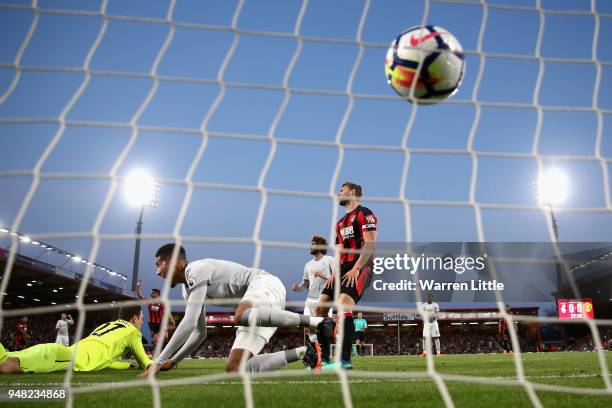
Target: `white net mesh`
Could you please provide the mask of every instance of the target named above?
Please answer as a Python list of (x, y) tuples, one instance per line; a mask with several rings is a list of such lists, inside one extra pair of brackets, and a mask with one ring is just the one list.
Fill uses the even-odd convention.
[[(367, 200), (372, 206), (399, 205), (397, 240), (429, 239), (422, 233), (417, 234), (419, 217), (436, 218), (435, 208), (450, 209), (452, 217), (465, 216), (473, 221), (472, 232), (460, 238), (447, 232), (431, 240), (497, 240), (500, 236), (484, 228), (491, 211), (521, 211), (542, 214), (549, 234), (539, 239), (556, 241), (554, 226), (546, 210), (523, 200), (497, 201), (478, 192), (480, 183), (490, 183), (486, 174), (493, 160), (533, 160), (540, 174), (548, 162), (593, 163), (598, 170), (599, 201), (579, 200), (573, 205), (554, 209), (558, 214), (601, 215), (597, 220), (608, 222), (612, 208), (609, 173), (610, 160), (605, 155), (604, 120), (611, 112), (603, 98), (605, 73), (612, 63), (600, 59), (603, 20), (606, 28), (612, 15), (606, 14), (594, 0), (584, 10), (558, 10), (537, 0), (532, 4), (506, 4), (496, 1), (424, 0), (418, 24), (429, 23), (434, 7), (453, 6), (481, 13), (473, 47), (466, 46), (469, 76), (457, 97), (443, 105), (473, 108), (465, 145), (419, 145), (418, 132), (424, 131), (419, 117), (431, 118), (425, 108), (407, 105), (394, 96), (369, 91), (362, 83), (355, 89), (358, 75), (366, 75), (371, 55), (384, 52), (388, 43), (365, 41), (364, 32), (373, 7), (385, 7), (371, 0), (346, 5), (357, 23), (352, 35), (335, 37), (303, 34), (303, 25), (310, 7), (322, 8), (321, 2), (302, 1), (296, 9), (293, 27), (283, 32), (242, 27), (239, 23), (249, 2), (240, 0), (217, 22), (193, 22), (184, 8), (180, 19), (175, 15), (181, 1), (169, 0), (163, 15), (121, 13), (119, 3), (102, 0), (97, 11), (89, 5), (70, 9), (35, 0), (30, 4), (0, 4), (0, 13), (26, 13), (32, 17), (11, 63), (0, 63), (8, 79), (0, 100), (0, 108), (5, 108), (0, 125), (51, 124), (58, 126), (31, 167), (25, 170), (7, 169), (0, 172), (0, 178), (32, 177), (10, 224), (11, 231), (20, 231), (42, 181), (79, 179), (89, 181), (109, 181), (92, 228), (40, 233), (33, 227), (31, 237), (38, 240), (85, 238), (92, 242), (87, 259), (96, 262), (102, 242), (115, 239), (130, 243), (135, 234), (102, 232), (122, 179), (122, 168), (144, 132), (170, 132), (178, 137), (197, 136), (184, 176), (161, 177), (162, 185), (185, 188), (169, 232), (142, 234), (144, 240), (168, 240), (191, 244), (224, 243), (253, 245), (252, 267), (260, 267), (265, 248), (306, 249), (305, 245), (293, 239), (264, 239), (267, 213), (278, 209), (275, 197), (326, 200), (333, 203), (341, 177), (359, 178), (361, 172), (353, 176), (346, 161), (357, 162), (366, 154), (388, 153), (402, 156), (397, 162), (399, 191), (369, 190), (365, 179)], [(516, 379), (498, 379), (439, 372), (427, 341), (427, 372), (337, 371), (345, 407), (353, 406), (349, 378), (410, 379), (427, 377), (433, 380), (446, 407), (456, 405), (446, 385), (448, 381), (522, 387), (535, 407), (543, 406), (536, 391), (611, 396), (612, 385), (598, 327), (612, 324), (611, 320), (587, 320), (606, 388), (570, 387), (532, 382), (525, 373), (514, 321), (547, 323), (576, 323), (543, 317), (510, 316), (505, 312), (503, 296), (498, 292), (499, 311), (509, 326), (516, 370)], [(250, 236), (218, 236), (184, 233), (194, 197), (200, 189), (220, 190), (259, 195)], [(48, 16), (87, 19), (98, 28), (84, 53), (82, 64), (64, 66), (24, 63), (24, 58), (43, 20)], [(71, 127), (127, 132), (128, 137), (108, 163), (108, 170), (97, 172), (50, 172), (43, 170)], [(195, 177), (211, 141), (222, 139), (246, 144), (254, 141), (270, 143), (254, 183), (226, 183), (213, 180), (196, 181)], [(165, 27), (151, 65), (145, 70), (92, 67), (92, 61), (101, 50), (110, 28), (121, 25), (130, 26)], [(279, 150), (295, 147), (305, 151), (317, 147), (338, 149), (327, 191), (290, 188), (269, 182)], [(215, 75), (212, 79), (189, 74), (171, 75), (159, 73), (176, 38), (187, 31), (227, 34), (227, 50), (213, 62)], [(229, 72), (241, 41), (251, 41), (254, 37), (272, 42), (295, 41), (295, 48), (290, 49), (280, 84), (227, 80)], [(279, 138), (279, 127), (287, 115), (292, 99), (309, 96), (346, 98), (346, 108), (340, 112), (334, 138), (321, 140), (299, 133)], [(10, 102), (25, 79), (41, 73), (79, 74), (81, 78), (58, 113), (47, 115), (20, 115)], [(266, 133), (211, 128), (211, 122), (235, 91), (279, 92), (280, 96)], [(479, 148), (477, 137), (485, 115), (496, 109), (533, 110), (536, 116), (529, 149), (520, 151)], [(165, 118), (143, 124), (142, 119), (169, 83), (203, 88), (213, 85), (219, 89), (195, 128)], [(543, 153), (545, 115), (559, 113), (588, 113), (595, 116), (594, 154)], [(119, 78), (123, 84), (138, 83), (144, 97), (138, 100), (133, 114), (94, 120), (71, 113), (95, 81)], [(435, 156), (445, 160), (469, 158), (465, 181), (469, 194), (444, 197), (409, 191), (420, 158)], [(347, 140), (347, 128), (365, 112), (362, 103), (391, 102), (412, 109), (398, 141), (391, 143), (383, 138)], [(348, 79), (335, 89), (307, 85), (308, 81), (292, 83), (292, 77), (304, 74), (295, 68), (311, 57), (311, 46), (357, 48), (348, 67)], [(594, 32), (584, 55), (578, 58), (542, 55), (548, 21), (564, 17), (591, 18)], [(503, 52), (486, 45), (492, 16), (496, 25), (503, 13), (524, 13), (537, 18), (533, 52)], [(553, 72), (563, 65), (594, 68), (590, 102), (572, 106), (542, 93), (549, 68)], [(488, 70), (507, 72), (498, 63), (538, 65), (530, 101), (490, 99)], [(167, 380), (152, 378), (113, 384), (116, 389), (150, 385), (155, 406), (161, 406), (160, 387), (209, 383), (238, 376), (244, 385), (245, 406), (254, 407), (252, 378), (303, 376), (304, 371), (284, 371), (254, 375), (244, 372), (234, 375), (219, 374)], [(83, 301), (94, 269), (88, 266), (81, 282), (74, 307), (80, 311), (75, 339), (82, 339), (86, 314), (109, 308), (110, 304), (87, 304)], [(0, 287), (2, 294), (6, 291), (17, 255), (19, 238), (12, 235), (10, 251)], [(66, 373), (65, 384), (75, 394), (104, 390), (107, 384), (74, 386), (72, 371)], [(339, 207), (334, 204), (328, 218), (329, 236), (333, 237)], [(359, 307), (366, 311), (417, 312), (414, 308)], [(170, 299), (170, 282), (166, 281), (161, 296), (168, 306), (185, 305)], [(63, 304), (28, 310), (30, 314), (65, 311)], [(379, 162), (389, 166), (378, 175), (388, 175), (395, 169), (384, 154)], [(3, 310), (0, 318), (21, 315), (23, 310)], [(41, 86), (51, 86), (51, 78), (45, 78)], [(383, 82), (382, 73), (369, 81)], [(505, 229), (508, 224), (500, 223), (497, 229)], [(382, 57), (376, 63), (382, 72)], [(38, 46), (29, 52), (43, 52)], [(335, 305), (342, 317), (342, 305)]]

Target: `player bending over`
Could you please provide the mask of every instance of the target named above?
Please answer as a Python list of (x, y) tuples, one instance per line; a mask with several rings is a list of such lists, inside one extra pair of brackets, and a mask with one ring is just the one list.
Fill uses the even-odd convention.
[(124, 369), (134, 367), (131, 363), (117, 361), (128, 350), (134, 354), (140, 368), (145, 368), (152, 363), (144, 351), (140, 329), (143, 323), (143, 316), (140, 306), (131, 306), (119, 309), (119, 319), (99, 326), (87, 337), (69, 347), (62, 344), (54, 343), (39, 344), (20, 351), (6, 352), (4, 348), (0, 343), (0, 373), (6, 374), (15, 373), (44, 373), (67, 370), (69, 364), (75, 352), (74, 371), (97, 371), (105, 368)]
[(432, 294), (428, 294), (427, 301), (426, 303), (422, 303), (421, 307), (424, 325), (423, 328), (423, 350), (420, 356), (426, 356), (426, 341), (427, 337), (433, 338), (435, 342), (435, 346), (437, 355), (441, 355), (440, 334), (439, 328), (437, 320), (437, 315), (440, 311), (438, 304), (434, 302)]
[(69, 314), (62, 313), (60, 320), (57, 321), (56, 326), (57, 334), (56, 339), (56, 343), (68, 346), (70, 342), (69, 341), (69, 325), (74, 325), (74, 321)]
[[(164, 279), (171, 276), (171, 286), (182, 284), (183, 296), (187, 302), (184, 316), (170, 340), (157, 359), (156, 372), (169, 370), (199, 347), (206, 337), (206, 324), (205, 301), (209, 299), (236, 299), (238, 304), (234, 313), (234, 322), (240, 325), (226, 364), (226, 371), (230, 372), (237, 371), (244, 355), (247, 361), (245, 369), (250, 372), (268, 371), (278, 369), (293, 361), (303, 360), (309, 367), (314, 368), (318, 359), (315, 349), (310, 345), (280, 352), (258, 355), (275, 332), (277, 327), (316, 327), (327, 318), (302, 315), (284, 310), (286, 292), (282, 282), (275, 276), (260, 269), (250, 268), (230, 261), (211, 259), (203, 259), (188, 263), (185, 250), (181, 247), (175, 264), (174, 273), (170, 273), (170, 264), (175, 245), (171, 243), (160, 247), (156, 254), (157, 275)], [(253, 324), (257, 326), (254, 331), (249, 327)], [(148, 375), (148, 368), (142, 375)]]
[[(301, 284), (292, 284), (292, 290), (297, 292), (308, 289), (304, 307), (304, 315), (311, 316), (317, 316), (318, 300), (327, 280), (332, 274), (334, 262), (334, 258), (327, 255), (327, 240), (319, 236), (313, 236), (311, 240), (311, 247), (310, 254), (313, 255), (313, 259), (306, 263)], [(316, 331), (306, 328), (310, 342), (317, 344), (317, 338)], [(327, 315), (331, 318), (332, 312), (331, 307)]]
[[(372, 261), (374, 256), (376, 237), (377, 219), (373, 212), (359, 204), (363, 193), (360, 185), (350, 182), (344, 182), (338, 196), (338, 205), (345, 207), (346, 213), (336, 224), (336, 252), (340, 253), (340, 277), (341, 281), (339, 303), (349, 307), (354, 307), (359, 301), (372, 280)], [(352, 311), (345, 312), (341, 358), (341, 368), (352, 369), (351, 356), (355, 329), (352, 315)], [(321, 347), (323, 368), (336, 366), (330, 363), (332, 336), (325, 333), (334, 333), (335, 323), (331, 321), (323, 324), (318, 332), (318, 337)], [(326, 281), (326, 286), (319, 299), (320, 302), (331, 302), (334, 298), (334, 276), (338, 271), (334, 271), (333, 275)], [(318, 316), (325, 316), (328, 308), (319, 306)]]

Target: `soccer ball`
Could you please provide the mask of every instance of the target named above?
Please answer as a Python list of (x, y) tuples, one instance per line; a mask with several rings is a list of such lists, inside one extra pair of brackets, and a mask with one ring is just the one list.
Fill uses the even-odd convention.
[[(462, 47), (458, 40), (449, 32), (442, 27), (429, 25), (413, 27), (401, 33), (391, 44), (387, 52), (385, 62), (385, 74), (390, 85), (401, 97), (411, 102), (422, 104), (433, 104), (452, 96), (459, 88), (465, 70), (465, 60)], [(418, 72), (418, 79), (415, 84), (414, 79)]]

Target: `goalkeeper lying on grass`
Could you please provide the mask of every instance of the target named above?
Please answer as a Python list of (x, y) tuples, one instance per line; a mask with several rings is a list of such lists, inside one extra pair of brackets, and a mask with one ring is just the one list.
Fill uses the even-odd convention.
[(74, 371), (97, 371), (105, 368), (122, 369), (127, 369), (135, 366), (128, 362), (122, 362), (116, 361), (129, 349), (135, 356), (139, 366), (142, 370), (152, 363), (144, 351), (140, 329), (143, 323), (143, 316), (140, 306), (130, 306), (119, 309), (118, 320), (100, 325), (87, 337), (70, 347), (54, 343), (39, 344), (21, 351), (7, 352), (0, 344), (0, 373), (6, 374), (15, 373), (43, 373), (67, 370), (74, 353)]

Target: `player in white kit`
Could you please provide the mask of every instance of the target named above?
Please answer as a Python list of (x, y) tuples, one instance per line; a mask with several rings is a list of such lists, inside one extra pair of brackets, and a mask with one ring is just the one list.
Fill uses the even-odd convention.
[[(331, 276), (333, 270), (333, 266), (335, 261), (333, 257), (327, 255), (327, 240), (319, 236), (313, 236), (311, 240), (311, 249), (310, 254), (313, 255), (313, 259), (306, 263), (301, 284), (292, 284), (292, 290), (298, 292), (306, 289), (308, 290), (304, 308), (304, 315), (313, 316), (317, 315), (318, 300), (321, 293), (325, 286), (327, 278)], [(307, 330), (310, 341), (317, 342), (316, 332)], [(328, 313), (329, 318), (333, 315), (331, 307)]]
[(178, 249), (174, 270), (169, 270), (176, 244), (167, 244), (158, 249), (156, 256), (157, 275), (165, 279), (171, 279), (172, 287), (182, 283), (183, 295), (187, 302), (184, 316), (170, 340), (156, 360), (157, 364), (149, 366), (143, 374), (147, 376), (150, 370), (165, 371), (172, 369), (176, 364), (196, 350), (206, 337), (206, 322), (205, 301), (216, 299), (233, 299), (237, 305), (234, 314), (234, 322), (240, 325), (236, 333), (236, 337), (226, 364), (226, 371), (230, 372), (239, 370), (243, 357), (246, 361), (245, 370), (252, 372), (258, 372), (279, 369), (291, 362), (301, 360), (309, 367), (316, 368), (318, 358), (316, 350), (310, 345), (289, 350), (261, 355), (259, 353), (268, 342), (278, 327), (310, 327), (315, 328), (324, 322), (320, 329), (329, 327), (329, 318), (302, 315), (284, 310), (286, 292), (283, 284), (276, 276), (259, 269), (247, 267), (230, 261), (211, 259), (203, 259), (188, 263), (184, 248)]
[(423, 349), (421, 356), (426, 356), (426, 338), (430, 337), (434, 340), (437, 356), (441, 355), (440, 337), (440, 333), (436, 315), (441, 311), (437, 303), (433, 302), (433, 296), (428, 293), (427, 303), (422, 303), (421, 307), (424, 325), (423, 328)]
[(57, 334), (55, 342), (62, 345), (69, 346), (70, 341), (69, 340), (69, 325), (74, 325), (74, 321), (71, 316), (62, 312), (60, 320), (57, 321), (56, 326)]

